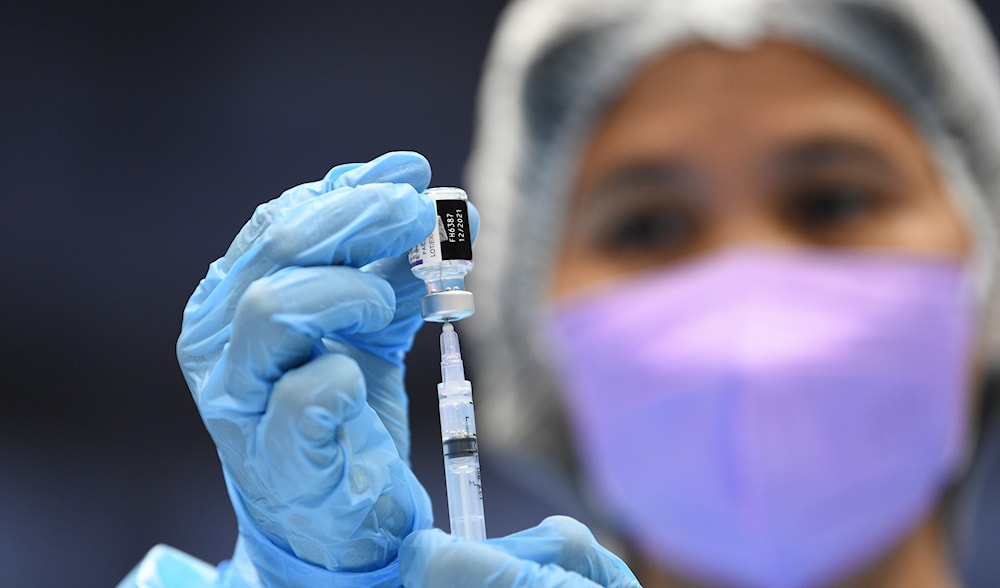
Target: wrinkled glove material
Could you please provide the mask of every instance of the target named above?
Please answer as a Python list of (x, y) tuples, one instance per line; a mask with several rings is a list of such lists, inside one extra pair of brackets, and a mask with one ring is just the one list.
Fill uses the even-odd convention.
[(430, 182), (430, 168), (423, 156), (399, 151), (363, 164), (338, 165), (323, 180), (296, 187), (258, 208), (222, 258), (213, 263), (187, 305), (177, 349), (180, 364), (207, 429), (216, 444), (241, 533), (233, 559), (219, 567), (215, 577), (195, 560), (171, 558), (176, 552), (155, 549), (122, 584), (141, 586), (197, 585), (184, 579), (198, 572), (209, 586), (399, 586), (397, 552), (406, 535), (432, 525), (431, 501), (408, 465), (409, 441), (403, 360), (421, 323), (418, 304), (424, 285), (411, 275), (405, 254), (435, 228), (436, 216), (432, 201), (421, 193)]
[(400, 568), (403, 585), (409, 588), (448, 586), (461, 586), (465, 588), (509, 588), (520, 587), (547, 588), (591, 588), (601, 586), (613, 588), (640, 588), (639, 584), (632, 572), (622, 560), (600, 545), (587, 527), (570, 517), (552, 516), (537, 526), (502, 538), (491, 539), (481, 543), (469, 541), (449, 535), (437, 529), (422, 530), (414, 533), (405, 540), (400, 552)]

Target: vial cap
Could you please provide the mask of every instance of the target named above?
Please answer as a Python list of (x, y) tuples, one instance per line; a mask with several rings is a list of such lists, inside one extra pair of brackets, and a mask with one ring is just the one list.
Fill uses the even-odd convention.
[(471, 292), (463, 290), (447, 290), (427, 294), (421, 298), (421, 313), (424, 320), (430, 322), (453, 322), (470, 316), (475, 313), (474, 297)]

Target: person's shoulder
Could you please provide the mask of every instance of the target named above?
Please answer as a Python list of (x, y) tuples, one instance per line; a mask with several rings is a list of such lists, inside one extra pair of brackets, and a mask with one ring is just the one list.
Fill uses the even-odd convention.
[(119, 583), (117, 588), (167, 588), (174, 587), (197, 588), (216, 586), (220, 571), (214, 566), (177, 549), (163, 544), (155, 545), (127, 576)]

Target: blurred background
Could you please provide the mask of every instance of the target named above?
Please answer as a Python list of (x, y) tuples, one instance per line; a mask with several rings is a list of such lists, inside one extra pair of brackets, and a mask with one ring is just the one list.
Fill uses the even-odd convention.
[[(0, 360), (5, 377), (0, 435), (0, 586), (112, 586), (155, 544), (162, 541), (213, 563), (229, 557), (237, 534), (212, 443), (203, 428), (175, 361), (174, 348), (184, 303), (212, 260), (219, 256), (256, 206), (295, 184), (320, 178), (335, 163), (367, 160), (387, 150), (414, 149), (426, 155), (434, 167), (434, 185), (459, 185), (470, 140), (477, 79), (490, 35), (503, 1), (440, 0), (432, 9), (404, 0), (376, 2), (208, 3), (183, 1), (168, 3), (100, 2), (36, 2), (5, 6), (0, 14), (0, 158), (2, 287)], [(416, 469), (436, 502), (438, 524), (446, 524), (434, 384), (438, 379), (436, 330), (424, 329), (409, 362)], [(490, 470), (483, 466), (491, 536), (535, 523), (491, 488)], [(1000, 7), (985, 6), (996, 31)]]

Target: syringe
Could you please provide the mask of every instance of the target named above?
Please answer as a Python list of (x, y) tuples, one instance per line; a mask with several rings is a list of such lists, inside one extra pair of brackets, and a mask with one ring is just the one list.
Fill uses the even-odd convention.
[(470, 540), (483, 541), (486, 536), (478, 450), (471, 384), (465, 377), (457, 333), (449, 322), (445, 322), (440, 337), (442, 382), (438, 385), (440, 417), (441, 422), (451, 534)]

